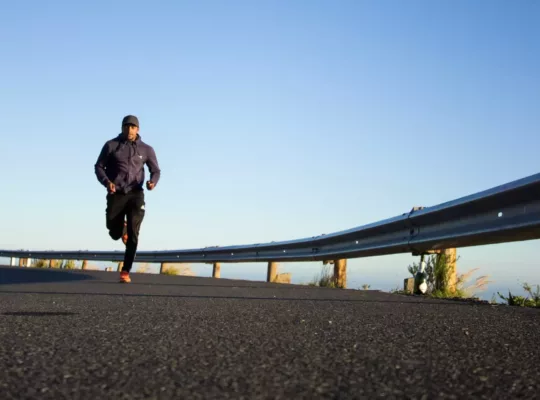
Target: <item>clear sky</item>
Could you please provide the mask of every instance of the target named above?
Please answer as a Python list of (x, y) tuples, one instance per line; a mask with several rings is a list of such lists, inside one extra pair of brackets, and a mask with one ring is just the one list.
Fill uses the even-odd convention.
[[(2, 2), (0, 17), (0, 117), (4, 180), (2, 186), (0, 248), (121, 250), (121, 243), (111, 241), (104, 226), (105, 190), (97, 181), (93, 167), (103, 143), (119, 133), (122, 116), (133, 113), (140, 118), (142, 139), (155, 148), (162, 171), (161, 183), (148, 196), (140, 246), (142, 250), (178, 249), (292, 239), (341, 230), (401, 214), (418, 205), (430, 206), (539, 172), (540, 116), (540, 3), (536, 1), (299, 1), (130, 1), (105, 2), (32, 1)], [(517, 278), (540, 284), (537, 259), (538, 241), (459, 250), (461, 271), (478, 266), (501, 286)], [(402, 255), (350, 261), (350, 279), (360, 284), (381, 281), (394, 287), (404, 279), (411, 256)], [(264, 277), (264, 266), (242, 265), (228, 269), (240, 277)], [(310, 279), (320, 268), (312, 265), (284, 265), (298, 279)]]

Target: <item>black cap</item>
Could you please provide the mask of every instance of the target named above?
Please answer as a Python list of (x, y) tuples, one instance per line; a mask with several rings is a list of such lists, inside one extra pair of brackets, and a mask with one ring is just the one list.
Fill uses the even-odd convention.
[(139, 127), (139, 122), (137, 117), (133, 115), (128, 115), (124, 117), (122, 122), (122, 126), (127, 124), (131, 124), (136, 126)]

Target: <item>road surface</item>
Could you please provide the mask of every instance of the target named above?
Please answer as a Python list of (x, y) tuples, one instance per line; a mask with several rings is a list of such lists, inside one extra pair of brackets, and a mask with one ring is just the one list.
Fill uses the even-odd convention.
[(142, 274), (132, 274), (132, 284), (119, 284), (117, 272), (49, 270), (12, 267), (0, 267), (0, 391), (2, 399), (366, 399), (374, 398), (419, 399), (538, 399), (540, 386), (539, 310), (452, 302), (367, 291), (330, 289), (234, 280)]

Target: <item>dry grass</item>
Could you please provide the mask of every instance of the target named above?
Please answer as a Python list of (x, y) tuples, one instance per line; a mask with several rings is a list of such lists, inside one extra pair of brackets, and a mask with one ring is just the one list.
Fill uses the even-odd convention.
[(191, 276), (195, 276), (195, 274), (191, 269), (189, 265), (190, 264), (181, 264), (169, 263), (165, 263), (162, 270), (161, 274), (174, 275)]
[(33, 260), (32, 264), (31, 262), (31, 267), (38, 268), (49, 268), (49, 260), (41, 259), (36, 259), (38, 260)]
[(51, 265), (51, 260), (43, 259), (36, 259), (31, 261), (31, 267), (40, 268), (49, 268), (51, 267), (57, 269), (77, 269), (75, 260), (53, 260)]
[(434, 297), (448, 297), (471, 298), (476, 297), (477, 293), (486, 290), (488, 284), (494, 282), (489, 280), (489, 275), (483, 275), (476, 278), (472, 284), (465, 286), (475, 272), (479, 270), (479, 268), (474, 268), (462, 274), (457, 274), (456, 281), (456, 288), (455, 293), (447, 289), (445, 290), (436, 290), (432, 293)]
[(488, 275), (482, 275), (475, 279), (474, 283), (466, 287), (464, 283), (468, 282), (474, 273), (480, 269), (478, 268), (474, 268), (467, 272), (462, 274), (458, 274), (457, 278), (457, 282), (456, 286), (458, 290), (462, 291), (470, 297), (474, 296), (477, 292), (486, 290), (489, 283), (493, 283), (493, 281), (490, 281)]
[(138, 273), (147, 273), (149, 268), (149, 264), (147, 263), (143, 263), (139, 265), (136, 271)]
[(338, 286), (334, 278), (333, 269), (328, 265), (323, 265), (320, 275), (315, 276), (314, 280), (308, 283), (308, 285), (313, 286), (325, 287), (334, 288), (343, 288), (342, 286)]

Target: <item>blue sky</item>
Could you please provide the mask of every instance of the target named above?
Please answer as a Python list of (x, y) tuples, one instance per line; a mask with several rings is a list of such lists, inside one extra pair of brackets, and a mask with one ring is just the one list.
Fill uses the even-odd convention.
[[(538, 172), (540, 109), (540, 3), (533, 1), (298, 1), (96, 2), (25, 1), (4, 3), (0, 17), (0, 114), (5, 174), (0, 206), (3, 211), (0, 248), (120, 250), (121, 244), (110, 240), (104, 226), (105, 190), (97, 181), (92, 168), (103, 143), (119, 133), (122, 116), (135, 113), (141, 121), (141, 137), (155, 148), (163, 177), (155, 191), (147, 194), (147, 209), (139, 249), (175, 249), (292, 239), (343, 230), (400, 214), (417, 205), (430, 206)], [(478, 267), (503, 286), (517, 278), (540, 284), (536, 258), (537, 241), (459, 250), (461, 270)], [(351, 280), (400, 284), (413, 257), (402, 255), (349, 261)], [(264, 275), (264, 265), (242, 265), (226, 267), (232, 276), (258, 279)], [(308, 280), (320, 270), (318, 264), (283, 265), (299, 280)]]

